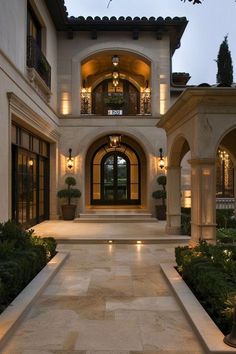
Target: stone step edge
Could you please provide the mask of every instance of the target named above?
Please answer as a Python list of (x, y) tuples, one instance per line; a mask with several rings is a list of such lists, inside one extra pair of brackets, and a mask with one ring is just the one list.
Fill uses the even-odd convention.
[(65, 261), (69, 255), (69, 253), (62, 252), (58, 252), (50, 261), (33, 279), (19, 294), (1, 314), (0, 317), (0, 352), (6, 344), (20, 323), (23, 317), (33, 303), (43, 291), (58, 271)]
[[(172, 236), (168, 235), (169, 236), (162, 236), (158, 238), (152, 238), (152, 237), (144, 239), (142, 237), (138, 238), (137, 237), (131, 238), (127, 238), (125, 239), (121, 237), (121, 238), (92, 239), (84, 238), (77, 239), (71, 238), (64, 239), (60, 238), (56, 239), (58, 244), (138, 244), (141, 240), (141, 244), (156, 244), (161, 243), (165, 244), (174, 243), (181, 243), (187, 244), (185, 243), (189, 241), (189, 236), (175, 236), (177, 235)], [(108, 242), (112, 240), (112, 243)]]
[(96, 217), (98, 218), (102, 217), (103, 219), (104, 217), (111, 218), (116, 217), (131, 218), (143, 217), (150, 218), (154, 216), (150, 213), (132, 213), (128, 214), (124, 213), (80, 213), (80, 216), (86, 218)]
[(223, 334), (216, 325), (196, 298), (192, 292), (179, 274), (175, 269), (176, 264), (159, 264), (165, 277), (173, 290), (176, 297), (185, 314), (192, 325), (198, 337), (209, 353), (216, 354), (229, 354), (236, 353), (236, 347), (235, 349), (227, 345), (223, 341), (224, 336)]
[(157, 222), (159, 221), (155, 218), (130, 218), (132, 219), (124, 218), (118, 218), (120, 217), (112, 218), (83, 218), (79, 217), (81, 218), (75, 218), (74, 221), (76, 223), (121, 223), (119, 222), (127, 223), (131, 223), (150, 222)]

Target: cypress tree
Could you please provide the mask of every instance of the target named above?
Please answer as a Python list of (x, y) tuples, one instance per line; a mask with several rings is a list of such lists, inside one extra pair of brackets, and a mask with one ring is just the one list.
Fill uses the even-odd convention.
[(233, 68), (231, 54), (228, 44), (228, 36), (225, 36), (223, 41), (220, 46), (217, 59), (216, 61), (217, 63), (218, 70), (216, 78), (217, 79), (217, 83), (225, 84), (231, 86), (233, 82)]

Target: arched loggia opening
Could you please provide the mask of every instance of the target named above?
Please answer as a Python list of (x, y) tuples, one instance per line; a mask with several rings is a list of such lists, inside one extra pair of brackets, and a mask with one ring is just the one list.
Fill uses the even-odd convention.
[[(183, 206), (183, 194), (184, 190), (181, 181), (181, 179), (183, 183), (184, 177), (188, 177), (188, 171), (187, 158), (190, 157), (190, 148), (187, 140), (183, 136), (179, 136), (173, 143), (170, 149), (170, 153), (168, 158), (167, 179), (167, 224), (166, 229), (169, 234), (180, 234), (181, 228), (181, 203)], [(181, 176), (181, 171), (182, 170), (186, 173)], [(190, 182), (188, 178), (188, 189)]]
[(108, 136), (99, 139), (89, 148), (86, 159), (86, 205), (89, 206), (135, 206), (145, 206), (147, 202), (147, 177), (146, 158), (142, 149), (138, 143), (129, 137), (122, 135), (122, 141), (118, 147), (113, 147), (109, 145)]
[(216, 157), (216, 209), (233, 209), (235, 213), (236, 187), (236, 178), (235, 174), (236, 162), (236, 147), (235, 143), (236, 139), (236, 129), (234, 129), (229, 132), (221, 139), (217, 148)]
[[(106, 116), (112, 116), (116, 115), (129, 116), (142, 114), (143, 115), (151, 115), (151, 64), (149, 60), (143, 56), (133, 52), (118, 50), (115, 51), (104, 51), (92, 55), (85, 59), (81, 63), (81, 114), (90, 114)], [(114, 64), (114, 58), (117, 58)]]

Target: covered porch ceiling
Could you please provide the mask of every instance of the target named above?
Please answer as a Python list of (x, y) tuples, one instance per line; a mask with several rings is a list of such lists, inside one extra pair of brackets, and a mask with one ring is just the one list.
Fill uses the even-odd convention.
[[(150, 63), (147, 59), (140, 56), (136, 54), (118, 51), (114, 52), (108, 51), (107, 52), (97, 53), (87, 58), (82, 62), (81, 66), (82, 80), (86, 86), (92, 86), (95, 81), (108, 78), (112, 73), (114, 71), (118, 71), (120, 75), (128, 79), (131, 78), (138, 83), (139, 87), (145, 87), (150, 78), (151, 67)], [(112, 63), (112, 59), (113, 55), (118, 55), (119, 59), (119, 63), (116, 68)]]

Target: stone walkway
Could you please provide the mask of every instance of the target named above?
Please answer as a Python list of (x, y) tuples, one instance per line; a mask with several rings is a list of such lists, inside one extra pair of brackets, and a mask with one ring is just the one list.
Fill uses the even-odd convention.
[(172, 236), (166, 235), (165, 229), (166, 223), (165, 221), (154, 222), (134, 223), (127, 222), (117, 223), (78, 223), (72, 221), (50, 220), (41, 223), (33, 227), (37, 235), (44, 236), (50, 236), (54, 237), (59, 241), (87, 240), (96, 239), (97, 241), (102, 240), (140, 240), (138, 239), (146, 240), (150, 240), (173, 239), (173, 240), (182, 238), (183, 239), (189, 240), (189, 237), (181, 236)]
[(70, 256), (61, 269), (33, 306), (2, 353), (5, 354), (129, 354), (205, 354), (200, 344), (184, 316), (160, 270), (159, 263), (170, 262), (174, 260), (174, 245), (166, 244), (144, 244), (140, 245), (118, 244), (89, 244), (60, 244), (58, 248), (62, 251), (70, 251)]

